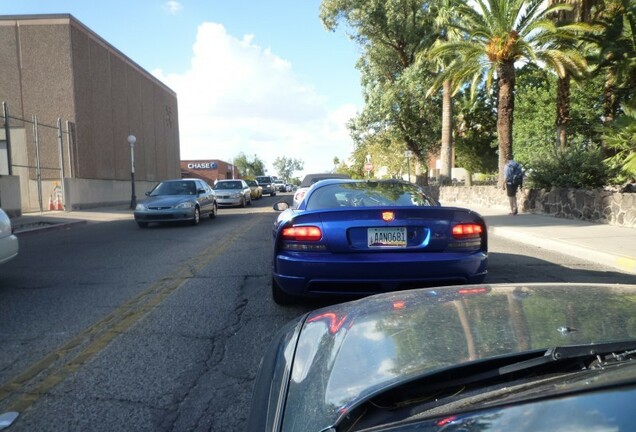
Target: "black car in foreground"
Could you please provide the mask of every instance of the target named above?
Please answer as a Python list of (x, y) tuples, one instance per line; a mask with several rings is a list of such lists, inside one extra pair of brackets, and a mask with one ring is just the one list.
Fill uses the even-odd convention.
[(320, 309), (301, 316), (281, 330), (263, 359), (254, 390), (248, 430), (253, 431), (534, 431), (634, 431), (636, 391), (636, 285), (524, 284), (520, 285), (469, 285), (413, 290), (377, 295)]

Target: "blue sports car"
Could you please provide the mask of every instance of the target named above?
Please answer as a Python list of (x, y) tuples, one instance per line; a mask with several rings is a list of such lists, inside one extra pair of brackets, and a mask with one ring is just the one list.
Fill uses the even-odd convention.
[(487, 232), (485, 222), (480, 215), (467, 209), (440, 206), (435, 200), (429, 197), (416, 185), (398, 180), (371, 181), (359, 180), (333, 179), (320, 181), (312, 186), (296, 209), (291, 209), (286, 202), (278, 202), (273, 208), (282, 212), (273, 226), (274, 246), (272, 292), (274, 301), (279, 304), (290, 304), (303, 297), (316, 297), (326, 295), (361, 296), (377, 293), (419, 287), (482, 282), (487, 273)]

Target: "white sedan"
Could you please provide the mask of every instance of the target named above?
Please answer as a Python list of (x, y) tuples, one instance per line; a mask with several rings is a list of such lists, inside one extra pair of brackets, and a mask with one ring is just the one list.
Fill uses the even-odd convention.
[(18, 239), (13, 233), (11, 222), (7, 214), (0, 208), (0, 265), (10, 260), (18, 255), (19, 246)]

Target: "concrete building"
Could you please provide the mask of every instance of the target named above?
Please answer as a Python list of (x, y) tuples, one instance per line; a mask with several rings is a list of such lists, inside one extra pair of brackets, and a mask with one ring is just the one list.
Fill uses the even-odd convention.
[(181, 161), (181, 176), (185, 178), (197, 178), (205, 180), (209, 184), (213, 186), (216, 180), (238, 178), (242, 178), (235, 166), (226, 162), (219, 160), (187, 160)]
[[(127, 136), (135, 135), (134, 156), (136, 190), (146, 191), (159, 180), (180, 177), (180, 159), (177, 94), (121, 52), (69, 14), (49, 15), (0, 16), (0, 102), (4, 103), (4, 128), (0, 129), (0, 204), (19, 202), (19, 211), (33, 211), (43, 205), (46, 210), (53, 194), (61, 195), (66, 210), (129, 202), (131, 195), (132, 156)], [(15, 191), (16, 176), (20, 187)]]

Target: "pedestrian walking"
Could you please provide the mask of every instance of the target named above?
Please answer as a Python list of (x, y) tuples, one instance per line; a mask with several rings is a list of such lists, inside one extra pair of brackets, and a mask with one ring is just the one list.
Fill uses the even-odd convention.
[(505, 189), (509, 201), (510, 209), (509, 215), (518, 215), (517, 197), (516, 199), (517, 190), (523, 185), (523, 170), (521, 165), (511, 158), (506, 164), (504, 168)]

